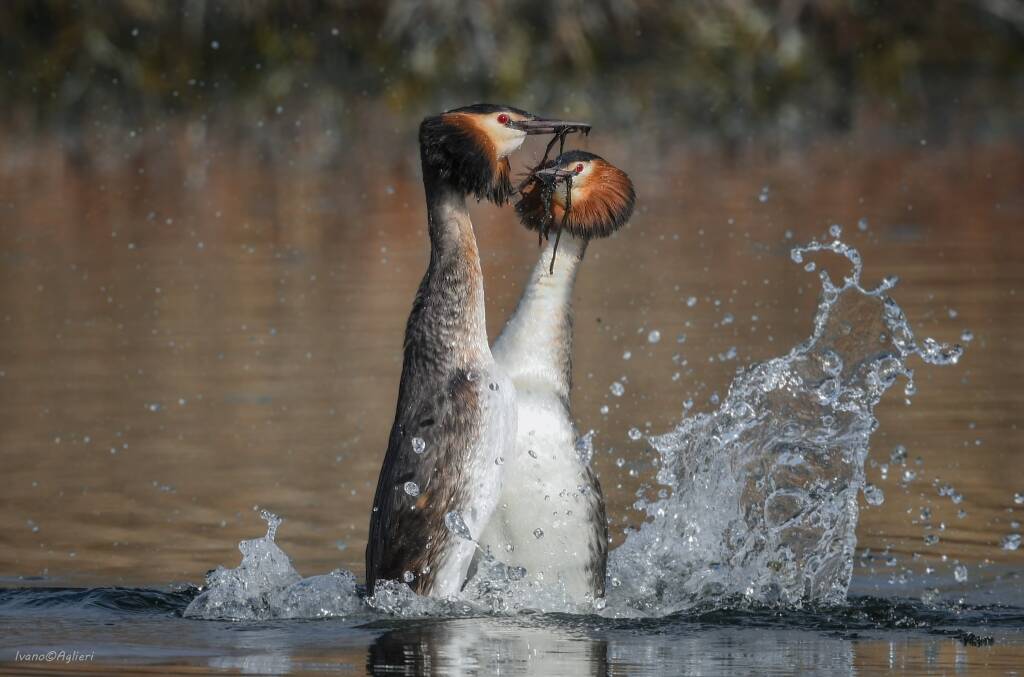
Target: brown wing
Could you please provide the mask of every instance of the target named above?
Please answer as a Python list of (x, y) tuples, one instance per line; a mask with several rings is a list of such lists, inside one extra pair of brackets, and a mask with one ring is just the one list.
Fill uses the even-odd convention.
[(403, 391), (375, 494), (366, 553), (367, 591), (372, 594), (376, 580), (402, 580), (407, 571), (416, 577), (409, 585), (418, 593), (429, 594), (435, 574), (430, 565), (438, 561), (454, 537), (445, 526), (444, 515), (465, 503), (463, 469), (479, 438), (480, 412), (478, 388), (480, 380), (470, 381), (464, 371), (451, 373), (439, 388), (428, 383), (410, 383), (403, 377)]

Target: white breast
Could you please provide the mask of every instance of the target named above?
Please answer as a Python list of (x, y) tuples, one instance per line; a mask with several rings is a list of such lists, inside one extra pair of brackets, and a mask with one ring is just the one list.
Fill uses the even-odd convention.
[(505, 564), (526, 568), (527, 579), (546, 585), (562, 586), (569, 596), (580, 602), (592, 591), (592, 576), (588, 573), (594, 529), (591, 522), (593, 494), (584, 465), (575, 450), (576, 433), (560, 400), (549, 393), (518, 389), (519, 421), (515, 451), (506, 461), (506, 473), (502, 494), (493, 519), (481, 539), (481, 545), (490, 548), (493, 555)]

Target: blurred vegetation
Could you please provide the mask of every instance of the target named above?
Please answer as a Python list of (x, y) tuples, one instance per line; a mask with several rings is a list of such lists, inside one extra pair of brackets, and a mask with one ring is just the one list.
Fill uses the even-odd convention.
[(8, 0), (0, 4), (0, 92), (5, 116), (75, 126), (90, 118), (130, 124), (175, 112), (204, 115), (261, 116), (296, 100), (340, 111), (368, 100), (383, 101), (397, 114), (420, 118), (423, 112), (475, 100), (506, 101), (549, 112), (602, 110), (604, 117), (625, 121), (647, 111), (734, 139), (762, 127), (846, 129), (865, 105), (904, 119), (955, 106), (1006, 111), (1012, 127), (1024, 91), (1024, 0), (694, 0), (669, 3), (656, 0), (241, 0), (220, 2), (212, 0)]

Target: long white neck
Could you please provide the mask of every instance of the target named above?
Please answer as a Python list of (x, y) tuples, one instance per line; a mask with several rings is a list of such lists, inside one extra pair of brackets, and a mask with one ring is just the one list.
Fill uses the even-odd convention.
[(563, 232), (558, 248), (553, 273), (550, 268), (554, 245), (553, 237), (548, 243), (533, 270), (517, 306), (494, 345), (492, 351), (495, 359), (508, 373), (517, 385), (551, 389), (567, 403), (571, 386), (571, 361), (573, 333), (572, 295), (577, 273), (586, 248), (586, 241)]

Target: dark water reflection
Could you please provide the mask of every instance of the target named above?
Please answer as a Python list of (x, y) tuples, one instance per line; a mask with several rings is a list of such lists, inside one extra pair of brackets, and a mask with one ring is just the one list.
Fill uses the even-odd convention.
[[(887, 670), (952, 673), (977, 672), (998, 674), (1018, 668), (1024, 656), (1021, 607), (928, 606), (915, 601), (855, 597), (847, 607), (782, 612), (768, 609), (715, 610), (658, 619), (614, 620), (583, 616), (527, 615), (511, 618), (393, 619), (368, 622), (352, 619), (242, 623), (189, 621), (178, 616), (193, 594), (107, 588), (86, 591), (51, 589), (0, 590), (0, 674), (43, 674), (64, 668), (80, 674), (143, 672), (273, 674), (335, 673), (348, 674), (678, 675), (791, 674), (857, 674)], [(64, 666), (38, 661), (15, 661), (16, 654), (45, 653), (50, 650), (95, 654), (88, 662)]]
[[(52, 137), (11, 139), (0, 172), (0, 450), (6, 480), (0, 513), (0, 575), (46, 575), (68, 581), (137, 582), (198, 581), (213, 564), (237, 562), (236, 542), (261, 532), (252, 506), (268, 506), (287, 518), (278, 538), (304, 575), (342, 566), (360, 573), (368, 509), (395, 398), (405, 317), (428, 256), (414, 143), (407, 132), (374, 135), (332, 165), (318, 164), (315, 138), (269, 153), (257, 142), (225, 145), (201, 125), (167, 125), (133, 141), (116, 136), (88, 170), (68, 161)], [(641, 200), (630, 227), (589, 251), (578, 285), (574, 407), (582, 429), (596, 428), (597, 459), (616, 536), (638, 517), (630, 508), (638, 485), (653, 475), (648, 451), (626, 431), (663, 432), (678, 422), (685, 400), (706, 411), (738, 366), (783, 353), (808, 334), (817, 281), (789, 261), (789, 247), (839, 222), (864, 256), (866, 282), (894, 273), (904, 278), (895, 295), (920, 333), (948, 341), (972, 330), (967, 356), (956, 369), (918, 369), (918, 394), (910, 408), (895, 393), (884, 403), (868, 476), (887, 492), (884, 506), (863, 510), (860, 545), (919, 558), (948, 577), (955, 559), (1020, 566), (1022, 553), (999, 548), (1023, 510), (1012, 498), (1024, 488), (1020, 473), (1005, 472), (1020, 462), (1024, 327), (1024, 244), (1016, 231), (1024, 220), (1024, 155), (1014, 145), (902, 145), (845, 137), (769, 157), (756, 153), (732, 161), (676, 143), (651, 146), (669, 132), (640, 128), (611, 130), (583, 142), (632, 172)], [(488, 325), (493, 337), (512, 308), (537, 251), (535, 239), (513, 221), (511, 209), (474, 208), (488, 295)], [(912, 480), (902, 481), (903, 468), (881, 469), (895, 444), (907, 445)], [(936, 490), (947, 482), (964, 498), (957, 504)], [(625, 397), (609, 394), (614, 380), (626, 384)]]

